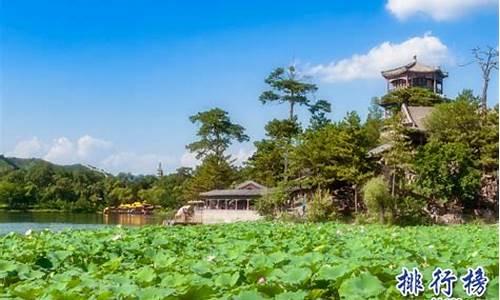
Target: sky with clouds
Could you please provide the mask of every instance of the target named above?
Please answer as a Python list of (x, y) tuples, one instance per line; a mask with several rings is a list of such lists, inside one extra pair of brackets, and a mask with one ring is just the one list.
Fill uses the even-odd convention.
[[(184, 1), (58, 1), (22, 1), (1, 1), (0, 20), (1, 38), (0, 93), (0, 152), (8, 156), (37, 157), (61, 164), (85, 163), (113, 172), (154, 173), (160, 161), (168, 173), (181, 166), (194, 166), (198, 163), (193, 155), (185, 150), (185, 145), (195, 140), (196, 127), (187, 120), (190, 115), (216, 106), (228, 111), (232, 119), (246, 127), (251, 142), (233, 145), (229, 150), (238, 165), (253, 152), (252, 142), (264, 137), (264, 124), (271, 119), (286, 117), (287, 108), (279, 105), (263, 106), (257, 99), (266, 87), (263, 80), (273, 68), (294, 63), (320, 87), (315, 98), (331, 100), (333, 110), (331, 119), (340, 120), (347, 111), (355, 110), (365, 117), (370, 98), (384, 94), (386, 85), (379, 71), (409, 62), (414, 54), (423, 63), (442, 67), (450, 73), (444, 84), (445, 95), (453, 98), (464, 87), (479, 93), (482, 84), (478, 67), (466, 64), (471, 60), (470, 49), (477, 46), (498, 46), (498, 2), (490, 0), (440, 0), (320, 1)], [(494, 73), (489, 95), (490, 106), (498, 102), (498, 78)], [(299, 119), (306, 124), (308, 117), (306, 109), (299, 109)]]

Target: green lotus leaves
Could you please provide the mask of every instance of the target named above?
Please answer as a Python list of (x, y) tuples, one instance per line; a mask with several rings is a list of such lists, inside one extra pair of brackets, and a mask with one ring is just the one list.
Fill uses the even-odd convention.
[(256, 300), (267, 299), (262, 294), (257, 291), (244, 291), (240, 293), (233, 298), (235, 300)]
[(374, 298), (383, 292), (385, 288), (380, 280), (376, 277), (369, 273), (361, 273), (360, 275), (353, 277), (343, 281), (339, 289), (339, 293), (342, 299), (347, 299), (356, 299), (354, 298), (365, 299)]
[[(258, 222), (185, 227), (171, 227), (149, 226), (138, 228), (104, 228), (96, 230), (70, 230), (59, 232), (33, 232), (28, 236), (12, 233), (0, 237), (0, 299), (213, 299), (278, 299), (397, 299), (401, 297), (397, 289), (395, 276), (400, 273), (402, 267), (418, 267), (424, 277), (424, 284), (428, 285), (434, 267), (452, 268), (459, 277), (470, 267), (483, 266), (489, 281), (485, 298), (489, 299), (498, 294), (498, 235), (496, 226), (476, 225), (415, 227), (365, 226), (327, 223), (321, 224), (302, 224)], [(467, 299), (460, 282), (456, 282), (453, 296)], [(432, 292), (427, 289), (422, 295), (427, 299), (433, 298)]]
[(214, 281), (217, 286), (225, 288), (230, 288), (234, 286), (238, 281), (239, 277), (239, 274), (235, 272), (235, 273), (232, 274), (224, 273), (217, 276)]
[(326, 265), (321, 267), (318, 272), (316, 278), (317, 280), (336, 281), (343, 277), (344, 275), (350, 271), (350, 269), (347, 265), (343, 264), (342, 265), (332, 266)]

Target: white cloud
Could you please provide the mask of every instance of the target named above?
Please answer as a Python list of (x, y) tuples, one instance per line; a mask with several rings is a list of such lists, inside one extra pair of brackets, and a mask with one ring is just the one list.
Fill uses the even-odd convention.
[(28, 158), (39, 157), (41, 156), (43, 152), (45, 147), (43, 143), (36, 137), (34, 137), (28, 140), (19, 142), (14, 148), (11, 152), (6, 152), (7, 156), (12, 156), (22, 158)]
[[(231, 159), (235, 165), (240, 166), (255, 152), (255, 149), (239, 148), (234, 147), (229, 149), (229, 153), (231, 157)], [(180, 163), (182, 167), (187, 167), (194, 168), (202, 163), (197, 159), (195, 154), (188, 151), (183, 153), (180, 159)]]
[(78, 159), (76, 153), (76, 149), (74, 145), (70, 140), (65, 137), (61, 137), (54, 140), (48, 151), (43, 158), (49, 161), (60, 164), (69, 164), (77, 162)]
[(163, 156), (154, 154), (138, 154), (131, 152), (119, 152), (112, 154), (103, 160), (100, 165), (105, 169), (110, 171), (114, 173), (124, 172), (128, 172), (136, 174), (155, 174), (158, 167), (159, 162), (163, 162), (163, 165), (171, 163), (171, 158), (167, 156)]
[(197, 166), (201, 163), (200, 160), (197, 159), (195, 154), (190, 152), (186, 152), (184, 153), (183, 153), (180, 159), (180, 163), (182, 167), (187, 167), (194, 168)]
[[(88, 164), (111, 173), (128, 172), (135, 174), (156, 174), (159, 162), (161, 162), (165, 173), (167, 173), (178, 166), (195, 168), (202, 162), (195, 158), (195, 154), (188, 152), (183, 153), (180, 159), (173, 159), (172, 156), (152, 153), (137, 153), (129, 151), (117, 151), (114, 147), (112, 142), (106, 140), (95, 138), (89, 135), (85, 135), (73, 141), (65, 137), (60, 137), (55, 139), (50, 143), (45, 143), (35, 137), (28, 140), (19, 142), (11, 152), (7, 152), (8, 156), (22, 157), (27, 158), (38, 157), (57, 164), (74, 164), (79, 163)], [(252, 155), (255, 149), (239, 148), (234, 147), (228, 151), (233, 159), (236, 165), (240, 165)], [(170, 170), (165, 170), (166, 166)]]
[(236, 153), (232, 154), (231, 158), (235, 159), (235, 164), (241, 166), (246, 160), (252, 156), (255, 151), (255, 149), (252, 149), (240, 148)]
[(450, 60), (448, 48), (441, 40), (430, 33), (427, 33), (422, 36), (411, 38), (399, 44), (386, 41), (379, 45), (374, 47), (364, 54), (354, 54), (352, 57), (329, 63), (325, 65), (322, 64), (308, 68), (305, 73), (318, 76), (323, 80), (327, 82), (347, 81), (351, 80), (362, 79), (381, 78), (380, 71), (396, 67), (410, 62), (413, 56), (417, 55), (419, 61), (429, 65), (438, 65), (452, 61)]
[(88, 135), (85, 135), (78, 139), (77, 144), (77, 153), (79, 157), (85, 158), (94, 157), (97, 155), (103, 155), (103, 152), (109, 152), (113, 146), (111, 142), (95, 138)]
[(111, 173), (126, 172), (130, 172), (136, 174), (155, 174), (160, 161), (164, 166), (172, 163), (174, 160), (170, 157), (165, 155), (149, 154), (139, 154), (131, 152), (124, 152), (115, 150), (111, 142), (101, 139), (95, 138), (89, 135), (85, 135), (74, 141), (64, 137), (55, 138), (51, 143), (45, 143), (36, 137), (31, 139), (19, 142), (12, 151), (5, 153), (9, 156), (27, 158), (38, 157), (57, 164), (71, 164), (80, 163), (89, 164), (98, 168), (102, 168)]
[(497, 0), (388, 0), (386, 4), (386, 9), (396, 16), (398, 19), (403, 20), (407, 19), (412, 16), (421, 14), (423, 15), (427, 15), (436, 20), (441, 21), (455, 19), (473, 11), (483, 8), (495, 6), (497, 4)]
[(111, 142), (95, 138), (88, 135), (84, 135), (74, 142), (65, 137), (61, 137), (54, 140), (51, 145), (49, 145), (45, 155), (41, 155), (44, 159), (55, 163), (62, 164), (84, 163), (95, 164), (112, 153), (112, 144)]

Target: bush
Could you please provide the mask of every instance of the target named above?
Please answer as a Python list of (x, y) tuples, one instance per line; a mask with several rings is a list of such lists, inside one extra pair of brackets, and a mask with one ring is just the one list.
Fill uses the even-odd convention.
[(256, 204), (256, 208), (259, 213), (260, 214), (265, 217), (275, 218), (279, 213), (285, 205), (288, 199), (288, 194), (283, 186), (279, 186), (257, 200)]
[(95, 207), (92, 204), (86, 197), (82, 196), (80, 196), (80, 198), (75, 202), (71, 205), (71, 211), (76, 212), (81, 212), (79, 213), (86, 212), (91, 212), (95, 211)]
[(313, 195), (310, 201), (307, 202), (306, 211), (306, 217), (308, 221), (319, 222), (331, 220), (336, 218), (337, 214), (335, 207), (333, 203), (331, 194), (326, 190), (317, 189)]
[(378, 213), (380, 223), (386, 223), (386, 214), (390, 211), (392, 214), (392, 218), (394, 215), (394, 203), (393, 198), (390, 194), (388, 190), (388, 186), (386, 182), (383, 177), (379, 176), (371, 179), (367, 182), (363, 188), (363, 193), (365, 204), (367, 208), (369, 213), (373, 215)]
[(397, 211), (398, 215), (395, 219), (395, 222), (399, 225), (407, 226), (408, 225), (417, 225), (432, 224), (431, 216), (424, 211), (424, 207), (426, 206), (426, 199), (413, 196), (406, 196), (395, 199), (395, 204)]
[(374, 216), (366, 213), (358, 213), (354, 215), (354, 223), (358, 225), (362, 225), (376, 223), (377, 221), (376, 217), (372, 217)]

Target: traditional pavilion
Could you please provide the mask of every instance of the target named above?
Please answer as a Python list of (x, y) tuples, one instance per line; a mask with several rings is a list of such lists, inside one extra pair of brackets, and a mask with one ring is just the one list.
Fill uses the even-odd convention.
[[(444, 78), (448, 77), (448, 73), (443, 71), (438, 67), (432, 67), (419, 63), (415, 55), (412, 62), (403, 66), (381, 72), (383, 77), (387, 80), (387, 86), (388, 92), (397, 89), (413, 87), (421, 87), (429, 89), (439, 95), (443, 95), (443, 82)], [(402, 125), (409, 129), (407, 133), (413, 142), (417, 144), (424, 144), (426, 139), (425, 118), (430, 115), (434, 108), (431, 106), (414, 106), (407, 103), (386, 103), (381, 105), (385, 110), (385, 117), (391, 115), (390, 111), (396, 104), (402, 115)], [(390, 141), (389, 141), (377, 147), (372, 149), (368, 153), (369, 156), (376, 157), (393, 147)], [(386, 136), (388, 132), (382, 132), (382, 137)]]
[(447, 72), (442, 71), (439, 67), (428, 66), (420, 63), (417, 60), (417, 56), (415, 55), (412, 62), (403, 66), (381, 72), (383, 77), (387, 80), (387, 88), (388, 92), (395, 89), (410, 87), (420, 87), (427, 88), (438, 94), (443, 94), (443, 79), (448, 76)]
[(255, 200), (267, 193), (268, 189), (269, 188), (250, 180), (240, 184), (233, 189), (212, 190), (207, 192), (200, 193), (200, 197), (205, 203), (205, 207), (211, 209), (221, 209), (244, 210), (248, 210), (253, 209)]

